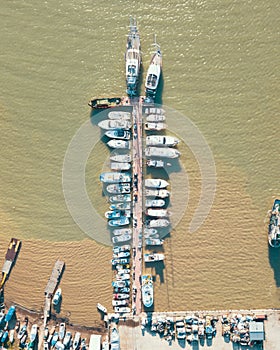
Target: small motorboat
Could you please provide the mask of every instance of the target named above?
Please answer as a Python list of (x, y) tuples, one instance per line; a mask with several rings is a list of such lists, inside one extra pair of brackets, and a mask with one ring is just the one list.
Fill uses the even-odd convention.
[(73, 344), (73, 350), (78, 350), (79, 348), (81, 336), (81, 333), (80, 332), (76, 332), (74, 337)]
[(147, 146), (166, 147), (173, 147), (177, 145), (178, 145), (179, 141), (178, 139), (171, 136), (159, 135), (151, 135), (146, 137), (146, 144)]
[(100, 175), (100, 181), (106, 183), (122, 183), (129, 182), (131, 181), (131, 177), (129, 173), (113, 172), (105, 172)]
[(108, 221), (108, 225), (112, 227), (116, 227), (121, 226), (129, 225), (130, 221), (128, 217), (122, 216), (120, 218), (116, 219), (112, 219)]
[(145, 192), (145, 196), (148, 197), (154, 197), (165, 198), (169, 197), (170, 193), (168, 190), (164, 189), (146, 189)]
[(170, 225), (170, 221), (166, 219), (154, 219), (156, 220), (151, 220), (147, 223), (149, 228), (153, 228), (168, 227)]
[(162, 209), (148, 208), (145, 213), (146, 213), (147, 216), (155, 217), (162, 218), (160, 217), (165, 217), (169, 216), (169, 214), (167, 210), (168, 209)]
[(128, 280), (123, 281), (117, 280), (119, 281), (114, 281), (112, 282), (112, 286), (115, 288), (122, 288), (129, 287), (130, 283), (130, 281)]
[(110, 203), (121, 202), (131, 202), (131, 195), (129, 194), (117, 194), (119, 195), (111, 196), (109, 198)]
[(129, 299), (130, 295), (129, 297), (129, 294), (123, 293), (116, 293), (118, 294), (114, 294), (113, 297), (116, 301), (117, 300)]
[(169, 158), (177, 158), (180, 156), (180, 152), (177, 150), (172, 148), (166, 147), (149, 147), (145, 148), (145, 156), (148, 157), (152, 157)]
[(131, 211), (129, 210), (112, 210), (114, 211), (109, 211), (105, 212), (105, 217), (108, 219), (115, 219), (123, 217), (127, 217), (130, 218), (131, 216)]
[(122, 163), (118, 162), (111, 162), (110, 166), (111, 170), (115, 170), (119, 171), (126, 170), (130, 170), (131, 168), (131, 164), (127, 162)]
[(58, 335), (59, 339), (62, 340), (64, 338), (66, 330), (66, 326), (65, 323), (60, 323)]
[(113, 120), (107, 119), (109, 120), (103, 120), (98, 123), (98, 126), (103, 129), (106, 130), (121, 129), (128, 130), (130, 129), (132, 125), (130, 121), (126, 120)]
[(131, 113), (129, 112), (123, 111), (119, 111), (115, 110), (108, 113), (108, 118), (113, 120), (120, 119), (126, 120), (130, 120), (131, 116)]
[(153, 55), (148, 69), (146, 78), (145, 83), (145, 93), (147, 98), (150, 98), (154, 99), (155, 97), (159, 82), (161, 74), (162, 64), (162, 56), (161, 52), (160, 47), (156, 42), (156, 38), (155, 37), (155, 42), (154, 44), (156, 48), (156, 49)]
[[(172, 166), (172, 164), (168, 162), (166, 162), (162, 160), (151, 159), (147, 159), (146, 163), (148, 167), (161, 168)], [(116, 170), (118, 170), (117, 168)]]
[(128, 153), (124, 154), (115, 154), (111, 156), (110, 155), (110, 160), (116, 162), (124, 163), (131, 162), (132, 160), (132, 158), (130, 154)]
[(161, 122), (165, 121), (166, 117), (162, 114), (151, 114), (147, 116), (146, 121), (149, 122)]
[(62, 292), (61, 288), (58, 288), (56, 291), (52, 300), (53, 305), (55, 305), (55, 306), (59, 304), (60, 301), (62, 296)]
[[(114, 246), (113, 249), (113, 253), (117, 254), (118, 253), (128, 251), (130, 251), (131, 247), (130, 245), (125, 245), (121, 246)], [(126, 230), (130, 232), (130, 233), (127, 234), (131, 234), (132, 230), (130, 229), (124, 229)], [(113, 230), (113, 234), (114, 232), (115, 231), (120, 231), (118, 230)], [(121, 228), (120, 230), (122, 230)]]
[[(123, 234), (127, 235), (131, 235), (132, 233), (132, 229), (130, 228), (124, 228), (120, 229), (115, 229), (113, 230), (113, 234), (116, 236), (125, 235)], [(121, 250), (121, 251), (130, 250), (130, 245), (126, 245), (118, 248), (122, 249)], [(129, 247), (128, 249), (126, 248)]]
[(121, 313), (119, 314), (126, 313), (130, 313), (131, 309), (129, 307), (117, 306), (118, 307), (114, 307), (114, 311), (117, 313)]
[(161, 199), (146, 199), (145, 204), (146, 207), (163, 207), (165, 204), (165, 200)]
[(113, 130), (109, 130), (105, 132), (105, 135), (110, 138), (114, 139), (129, 140), (131, 136), (130, 132), (126, 130), (120, 129), (115, 129)]
[(150, 130), (159, 131), (164, 130), (168, 127), (167, 126), (165, 123), (159, 122), (146, 122), (145, 125), (145, 130)]
[(118, 306), (127, 306), (128, 304), (128, 300), (112, 300), (112, 305), (113, 307)]
[(124, 203), (119, 203), (111, 204), (109, 208), (111, 210), (117, 210), (115, 209), (124, 210), (130, 210), (131, 208), (131, 203), (127, 202), (122, 202)]
[(122, 101), (122, 99), (118, 97), (114, 97), (112, 98), (94, 98), (91, 100), (90, 100), (88, 104), (91, 108), (96, 109), (103, 109), (115, 107), (121, 105)]
[(129, 235), (119, 235), (121, 236), (116, 236), (112, 237), (112, 243), (116, 244), (114, 243), (125, 242), (131, 240), (131, 237), (133, 236)]
[(145, 179), (145, 187), (156, 188), (161, 189), (166, 188), (169, 184), (166, 180), (160, 179)]
[(121, 194), (130, 193), (131, 191), (131, 187), (130, 183), (123, 183), (119, 184), (111, 184), (107, 185), (106, 190), (111, 194)]
[(129, 149), (131, 148), (131, 144), (130, 141), (115, 139), (113, 139), (108, 142), (107, 143), (108, 146), (112, 148), (119, 149)]
[(153, 253), (149, 254), (147, 253), (145, 254), (144, 255), (144, 259), (145, 263), (161, 261), (165, 260), (164, 259), (164, 254), (157, 253)]

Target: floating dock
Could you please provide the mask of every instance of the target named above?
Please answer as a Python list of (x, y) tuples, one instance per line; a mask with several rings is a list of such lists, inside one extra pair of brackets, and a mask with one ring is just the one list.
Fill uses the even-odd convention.
[(5, 260), (2, 269), (2, 277), (0, 285), (0, 289), (2, 289), (4, 286), (5, 282), (7, 279), (9, 275), (14, 264), (20, 249), (21, 243), (21, 241), (15, 238), (12, 238), (8, 247), (8, 248), (7, 252), (5, 256)]

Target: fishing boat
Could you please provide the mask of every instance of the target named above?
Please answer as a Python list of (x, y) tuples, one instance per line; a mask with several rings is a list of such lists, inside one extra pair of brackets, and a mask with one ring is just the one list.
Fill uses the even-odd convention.
[(127, 306), (128, 304), (128, 300), (112, 300), (112, 305), (113, 307), (120, 306)]
[(114, 139), (129, 140), (131, 137), (131, 133), (129, 131), (121, 129), (112, 129), (114, 130), (109, 130), (105, 132), (105, 135), (110, 138)]
[(163, 261), (164, 259), (164, 254), (158, 253), (153, 253), (149, 254), (147, 253), (145, 254), (144, 255), (144, 261), (147, 263), (152, 262)]
[(30, 335), (30, 342), (32, 342), (32, 344), (35, 340), (37, 336), (38, 331), (38, 327), (37, 324), (33, 324), (31, 328)]
[(131, 113), (129, 112), (123, 111), (119, 111), (115, 110), (108, 113), (108, 118), (114, 120), (119, 119), (126, 120), (130, 120), (131, 116)]
[(162, 168), (172, 166), (172, 164), (168, 162), (163, 161), (163, 160), (147, 159), (146, 164), (149, 167)]
[(131, 309), (129, 307), (125, 307), (119, 306), (121, 307), (114, 307), (114, 311), (118, 313), (130, 313)]
[(161, 108), (155, 107), (145, 107), (144, 113), (147, 115), (152, 114), (164, 114), (165, 112), (165, 110)]
[(81, 336), (81, 333), (80, 332), (76, 332), (74, 337), (73, 344), (73, 350), (78, 350), (79, 348)]
[(145, 148), (145, 156), (148, 157), (152, 157), (171, 158), (177, 158), (180, 156), (180, 152), (178, 150), (171, 148), (165, 147), (167, 148), (157, 147), (149, 147)]
[(55, 293), (52, 301), (53, 305), (55, 305), (55, 306), (59, 304), (60, 300), (61, 300), (62, 294), (61, 288), (58, 288)]
[(151, 275), (142, 275), (141, 282), (142, 280), (142, 301), (145, 307), (149, 308), (150, 307), (153, 305), (153, 280)]
[(130, 194), (118, 194), (120, 195), (111, 196), (110, 195), (109, 200), (111, 203), (120, 202), (131, 202), (131, 198)]
[(135, 96), (137, 92), (137, 87), (140, 73), (141, 61), (141, 57), (140, 38), (136, 23), (136, 19), (132, 18), (130, 20), (130, 31), (128, 35), (125, 56), (126, 76), (127, 94), (130, 96)]
[(129, 182), (131, 181), (131, 177), (129, 173), (113, 172), (105, 172), (100, 175), (100, 181), (106, 183), (120, 183)]
[(159, 146), (168, 147), (172, 147), (176, 146), (179, 142), (179, 140), (171, 136), (157, 135), (151, 135), (146, 137), (146, 145), (149, 146)]
[(58, 337), (61, 341), (63, 339), (65, 335), (66, 327), (65, 323), (60, 323), (58, 335)]
[(115, 243), (125, 242), (131, 240), (131, 235), (119, 235), (121, 236), (116, 236), (112, 237), (112, 243), (116, 244)]
[(170, 184), (168, 182), (162, 179), (145, 179), (145, 187), (156, 188), (161, 189), (166, 187)]
[(88, 104), (91, 108), (96, 109), (103, 109), (110, 108), (118, 106), (122, 104), (122, 99), (118, 97), (114, 97), (112, 98), (94, 98), (91, 100), (90, 100)]
[(132, 158), (130, 154), (129, 153), (127, 154), (115, 154), (111, 156), (110, 155), (110, 160), (116, 162), (124, 163), (131, 162), (132, 160)]
[(156, 220), (151, 220), (147, 223), (149, 228), (153, 228), (166, 227), (170, 225), (170, 221), (166, 219), (154, 219)]
[(129, 210), (112, 210), (114, 211), (109, 211), (105, 212), (105, 218), (110, 219), (115, 219), (123, 217), (128, 217), (128, 219), (131, 215), (131, 211)]
[(147, 116), (146, 119), (147, 122), (161, 122), (165, 121), (166, 117), (162, 114), (151, 114)]
[(273, 204), (269, 222), (268, 233), (268, 241), (270, 246), (274, 248), (279, 248), (280, 246), (280, 199), (275, 199), (275, 200)]
[(162, 199), (146, 199), (145, 204), (146, 207), (163, 207), (165, 205), (165, 201)]
[(169, 216), (169, 214), (167, 210), (168, 209), (160, 209), (148, 208), (145, 213), (148, 216), (162, 218), (160, 217), (165, 217)]
[(124, 216), (119, 217), (121, 218), (109, 220), (108, 223), (109, 226), (114, 227), (129, 225), (130, 222), (129, 218), (128, 218)]
[(122, 202), (124, 203), (119, 203), (111, 204), (109, 208), (111, 210), (117, 210), (115, 209), (123, 210), (127, 210), (131, 209), (131, 203), (127, 202)]
[(128, 280), (124, 281), (114, 281), (112, 282), (112, 286), (115, 288), (121, 288), (128, 287), (130, 285), (130, 281)]
[(145, 130), (153, 130), (158, 131), (165, 130), (167, 128), (167, 124), (161, 122), (155, 123), (157, 122), (146, 122), (144, 125)]
[(102, 312), (102, 313), (107, 314), (107, 308), (101, 304), (99, 303), (97, 303), (97, 309)]
[(130, 193), (131, 191), (131, 187), (130, 183), (122, 183), (120, 184), (110, 184), (106, 186), (106, 191), (110, 193), (111, 194), (121, 194)]
[(125, 163), (111, 162), (110, 166), (111, 170), (115, 170), (119, 171), (126, 170), (130, 170), (131, 168), (131, 164), (129, 163)]
[(130, 141), (114, 139), (113, 139), (108, 142), (107, 143), (108, 146), (112, 148), (119, 149), (129, 149), (131, 148), (131, 144)]
[(164, 189), (145, 189), (145, 196), (148, 197), (154, 197), (165, 198), (169, 197), (170, 193), (168, 190)]
[(98, 126), (103, 129), (106, 130), (121, 129), (128, 130), (130, 129), (132, 125), (130, 121), (124, 120), (113, 120), (107, 119), (109, 120), (103, 120), (98, 123)]
[(153, 54), (147, 73), (145, 83), (145, 93), (147, 98), (151, 98), (154, 99), (155, 97), (159, 82), (161, 74), (162, 64), (162, 55), (160, 50), (160, 46), (156, 43), (156, 39), (154, 44), (156, 48), (155, 52)]
[(163, 239), (153, 238), (146, 238), (145, 241), (145, 245), (148, 246), (162, 246), (164, 242), (164, 240)]

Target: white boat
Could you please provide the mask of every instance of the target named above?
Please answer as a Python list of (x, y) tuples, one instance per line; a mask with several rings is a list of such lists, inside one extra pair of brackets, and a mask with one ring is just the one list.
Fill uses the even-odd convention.
[(146, 107), (144, 111), (146, 115), (153, 114), (164, 114), (165, 112), (165, 110), (161, 108), (153, 107)]
[[(113, 258), (125, 258), (130, 257), (130, 252), (128, 251), (124, 251), (122, 252), (114, 253), (113, 256)], [(129, 273), (129, 271), (121, 271), (119, 270), (120, 273)], [(125, 268), (124, 270), (126, 270)]]
[(111, 196), (110, 195), (109, 200), (111, 203), (120, 202), (131, 202), (131, 198), (130, 194), (118, 194), (120, 195)]
[(128, 130), (131, 128), (132, 124), (130, 121), (126, 120), (113, 120), (107, 119), (109, 120), (103, 120), (98, 123), (98, 126), (103, 129), (106, 130), (121, 129)]
[(123, 183), (119, 184), (110, 184), (106, 186), (106, 190), (111, 194), (121, 194), (130, 193), (131, 191), (131, 187), (130, 183)]
[(130, 259), (128, 258), (113, 258), (111, 261), (111, 262), (113, 266), (120, 265), (124, 265), (129, 264)]
[(114, 292), (121, 293), (128, 293), (129, 295), (130, 291), (130, 288), (128, 287), (114, 287)]
[(128, 305), (128, 301), (126, 300), (112, 300), (112, 305), (113, 307), (118, 306), (126, 306)]
[(165, 130), (167, 127), (168, 126), (164, 123), (160, 122), (156, 123), (158, 122), (146, 122), (145, 125), (145, 130), (153, 130), (158, 131)]
[(108, 142), (107, 143), (108, 146), (112, 148), (119, 149), (129, 149), (131, 148), (131, 144), (130, 141), (114, 139), (113, 139)]
[(61, 299), (62, 293), (61, 288), (58, 288), (56, 291), (52, 300), (53, 305), (56, 305), (54, 306), (58, 305)]
[(165, 121), (166, 117), (164, 115), (160, 114), (151, 114), (147, 116), (146, 119), (147, 122), (161, 122)]
[(280, 201), (279, 199), (275, 199), (272, 209), (269, 222), (268, 233), (268, 241), (270, 246), (274, 248), (279, 248), (280, 246)]
[(110, 219), (115, 219), (119, 218), (124, 217), (130, 218), (131, 216), (131, 211), (129, 210), (112, 210), (114, 211), (109, 211), (105, 212), (105, 218)]
[[(113, 253), (117, 253), (121, 252), (130, 251), (131, 247), (130, 245), (124, 245), (122, 246), (114, 246), (113, 249)], [(130, 232), (126, 234), (131, 234), (132, 232), (132, 230), (131, 229), (127, 229), (127, 231), (129, 230)], [(115, 231), (119, 231), (117, 230), (113, 230), (113, 234), (114, 232)], [(121, 228), (120, 230), (122, 230)]]
[(127, 162), (122, 163), (116, 162), (111, 162), (110, 166), (111, 170), (116, 170), (120, 171), (125, 170), (130, 170), (131, 168), (131, 164)]
[(146, 207), (163, 207), (165, 205), (165, 201), (162, 199), (146, 199), (145, 204)]
[(80, 332), (76, 332), (74, 337), (73, 344), (73, 350), (78, 350), (79, 348), (81, 336), (81, 333)]
[(131, 116), (131, 113), (130, 112), (122, 111), (112, 111), (108, 113), (108, 118), (113, 120), (120, 119), (126, 120), (130, 120)]
[(152, 157), (171, 158), (177, 158), (180, 156), (180, 152), (178, 150), (171, 148), (165, 147), (167, 148), (157, 147), (149, 147), (145, 148), (145, 156), (148, 157)]
[[(114, 229), (113, 232), (114, 235), (124, 235), (122, 234), (131, 235), (132, 233), (132, 229), (130, 228), (124, 228), (120, 229)], [(129, 248), (131, 247), (128, 245), (124, 246), (119, 248), (121, 248), (127, 250), (131, 249)], [(129, 247), (128, 249), (125, 248)]]
[(131, 96), (136, 95), (137, 87), (140, 73), (141, 61), (141, 57), (140, 38), (136, 24), (136, 20), (132, 17), (130, 20), (130, 31), (127, 40), (126, 51), (125, 56), (126, 76), (127, 94)]
[(142, 275), (142, 301), (145, 307), (149, 308), (150, 307), (153, 305), (153, 280), (151, 275)]
[(179, 142), (179, 140), (171, 136), (157, 135), (151, 135), (146, 137), (146, 145), (149, 146), (159, 146), (168, 147), (172, 147), (176, 146)]
[(38, 332), (38, 326), (37, 324), (33, 324), (31, 328), (30, 337), (30, 342), (34, 342), (37, 336)]
[(130, 222), (129, 218), (123, 216), (117, 219), (113, 219), (108, 221), (108, 225), (112, 227), (122, 226), (129, 225)]
[(115, 154), (111, 156), (110, 155), (110, 160), (115, 161), (113, 162), (117, 162), (124, 163), (131, 162), (132, 160), (131, 154), (127, 153), (129, 154)]
[(129, 173), (111, 172), (105, 172), (100, 175), (100, 180), (101, 182), (110, 183), (118, 183), (129, 182), (131, 181), (131, 177)]
[(148, 216), (162, 218), (160, 217), (165, 217), (169, 216), (169, 214), (167, 210), (168, 209), (160, 209), (148, 208), (146, 211), (146, 215)]
[(154, 220), (150, 220), (148, 223), (148, 227), (153, 228), (166, 227), (170, 225), (170, 221), (166, 219), (156, 219)]
[(161, 189), (166, 187), (170, 184), (168, 182), (162, 179), (145, 179), (145, 187), (148, 187)]
[(114, 139), (129, 140), (131, 136), (131, 133), (129, 131), (121, 129), (115, 129), (113, 130), (109, 130), (105, 132), (105, 135), (110, 138)]
[(113, 287), (116, 288), (124, 288), (129, 286), (130, 285), (130, 281), (113, 281), (112, 284)]
[(152, 262), (163, 261), (164, 259), (164, 254), (159, 253), (155, 253), (147, 254), (148, 253), (144, 254), (144, 261), (147, 263)]
[(118, 343), (120, 342), (120, 338), (119, 333), (116, 327), (114, 325), (111, 329), (110, 340), (111, 343)]
[[(148, 167), (162, 168), (172, 166), (172, 164), (168, 162), (166, 162), (162, 160), (151, 159), (147, 159), (146, 163)], [(117, 168), (116, 170), (118, 170)], [(124, 170), (126, 170), (125, 168)]]
[(159, 238), (159, 234), (155, 233), (156, 234), (144, 234), (144, 238), (149, 239), (158, 239)]
[(124, 265), (118, 265), (120, 264), (116, 265), (116, 268), (118, 272), (120, 275), (123, 274), (129, 274), (130, 272), (130, 268), (124, 268), (123, 269)]
[(112, 237), (112, 242), (114, 243), (125, 242), (131, 240), (131, 235), (119, 235), (121, 236), (116, 236)]
[(164, 240), (163, 239), (155, 238), (146, 238), (145, 241), (145, 245), (148, 246), (162, 246), (164, 242)]
[(122, 202), (124, 203), (119, 203), (111, 204), (109, 208), (111, 210), (117, 210), (115, 209), (123, 210), (127, 210), (131, 209), (131, 203), (127, 202)]
[(49, 350), (49, 343), (45, 340), (43, 343), (43, 350)]
[(102, 312), (102, 313), (107, 314), (107, 308), (101, 304), (99, 303), (97, 303), (97, 309)]
[(158, 232), (158, 230), (154, 228), (146, 228), (145, 226), (144, 230), (144, 234), (157, 234)]
[(66, 327), (65, 323), (60, 323), (58, 335), (58, 337), (61, 341), (63, 339), (65, 335)]
[(67, 331), (69, 332), (66, 332), (66, 334), (63, 340), (63, 345), (67, 348), (69, 347), (71, 340), (72, 336), (71, 332)]
[(114, 307), (114, 311), (117, 313), (130, 313), (131, 309), (128, 307)]
[(125, 274), (121, 274), (117, 273), (116, 275), (116, 279), (119, 280), (130, 280), (130, 275), (129, 273)]
[(154, 197), (165, 198), (169, 197), (170, 193), (168, 190), (164, 189), (145, 189), (145, 196), (148, 197)]
[(153, 99), (155, 97), (159, 82), (161, 74), (162, 64), (162, 55), (160, 50), (160, 46), (156, 43), (156, 39), (154, 44), (156, 48), (155, 52), (153, 54), (147, 73), (145, 81), (145, 93), (147, 98), (150, 98), (149, 97)]

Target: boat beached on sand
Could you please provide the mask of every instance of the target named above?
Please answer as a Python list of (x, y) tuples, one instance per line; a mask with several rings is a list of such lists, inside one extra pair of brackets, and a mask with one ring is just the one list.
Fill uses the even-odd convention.
[(271, 247), (275, 248), (279, 248), (280, 246), (280, 199), (275, 199), (272, 209), (269, 222), (268, 233), (268, 241)]

